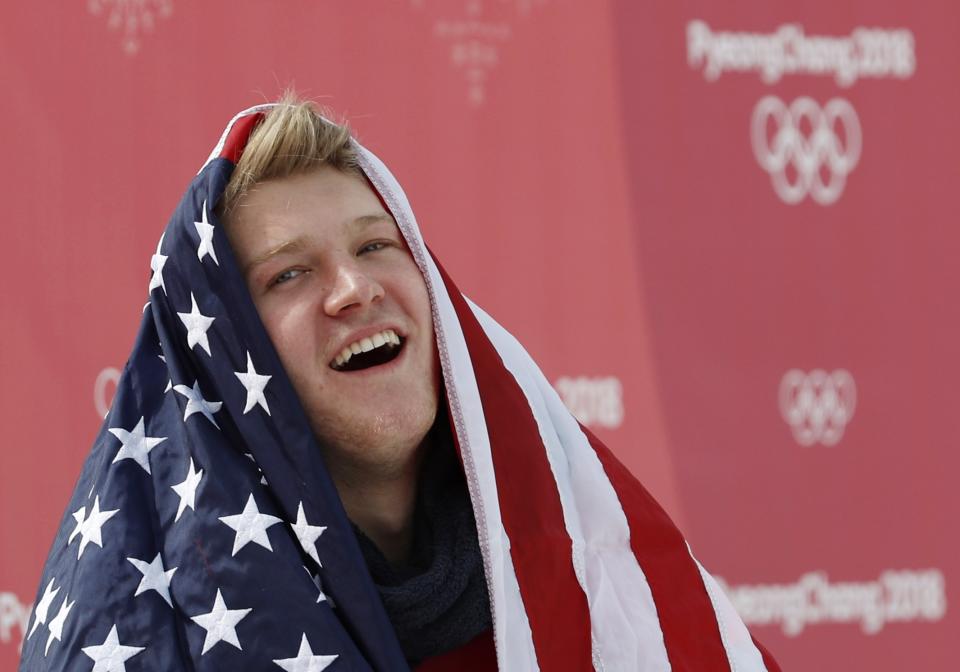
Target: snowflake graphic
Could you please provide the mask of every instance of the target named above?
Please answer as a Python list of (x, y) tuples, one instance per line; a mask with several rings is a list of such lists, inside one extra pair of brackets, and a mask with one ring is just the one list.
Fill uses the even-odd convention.
[[(500, 63), (500, 46), (512, 36), (511, 22), (515, 15), (526, 16), (535, 8), (545, 4), (547, 0), (463, 0), (462, 15), (455, 18), (435, 18), (433, 35), (450, 43), (450, 65), (463, 72), (467, 83), (467, 96), (471, 104), (479, 106), (485, 101), (487, 75)], [(408, 0), (415, 10), (427, 11), (428, 0)], [(447, 10), (454, 4), (447, 1), (433, 4)]]
[(88, 0), (89, 11), (94, 15), (107, 14), (108, 27), (112, 30), (122, 30), (121, 44), (124, 51), (132, 56), (140, 49), (140, 39), (142, 32), (152, 32), (157, 17), (165, 18), (171, 15), (173, 7), (172, 0)]

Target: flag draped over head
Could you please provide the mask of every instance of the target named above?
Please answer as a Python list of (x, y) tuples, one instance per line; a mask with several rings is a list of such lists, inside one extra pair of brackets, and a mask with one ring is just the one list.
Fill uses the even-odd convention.
[[(271, 106), (259, 106), (237, 114), (184, 196), (152, 255), (148, 299), (134, 347), (108, 414), (87, 459), (48, 558), (23, 647), (21, 670), (403, 670), (408, 668), (303, 409), (260, 320), (215, 209), (252, 129)], [(466, 300), (427, 249), (402, 189), (380, 160), (357, 145), (362, 171), (393, 215), (424, 277), (430, 298), (452, 432), (467, 477), (489, 593), (498, 666), (503, 670), (776, 670), (776, 666), (754, 642), (713, 579), (699, 565), (668, 517), (603, 445), (575, 421), (523, 348), (485, 313)]]

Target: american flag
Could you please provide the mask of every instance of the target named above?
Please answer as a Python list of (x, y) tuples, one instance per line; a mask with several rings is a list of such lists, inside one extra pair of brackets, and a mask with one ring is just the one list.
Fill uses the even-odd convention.
[[(257, 106), (235, 116), (182, 200), (152, 255), (149, 297), (132, 353), (54, 541), (23, 646), (21, 670), (287, 670), (409, 670), (297, 396), (262, 325), (214, 209), (250, 132), (269, 106)], [(463, 463), (475, 514), (491, 604), (498, 665), (500, 670), (778, 671), (778, 667), (751, 637), (712, 577), (703, 570), (668, 517), (611, 453), (572, 417), (530, 357), (510, 335), (462, 295), (426, 248), (403, 190), (379, 159), (358, 145), (362, 169), (395, 218), (424, 276), (430, 296), (453, 436)]]

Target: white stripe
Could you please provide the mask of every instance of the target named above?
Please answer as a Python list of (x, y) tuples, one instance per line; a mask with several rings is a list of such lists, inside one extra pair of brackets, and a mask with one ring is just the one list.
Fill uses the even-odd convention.
[(510, 553), (510, 542), (502, 522), (489, 438), (473, 367), (459, 320), (438, 270), (426, 250), (403, 190), (380, 160), (358, 144), (361, 166), (388, 206), (425, 278), (434, 311), (434, 323), (447, 392), (462, 454), (480, 535), (492, 612), (498, 669), (520, 672), (539, 672), (531, 631)]
[(499, 670), (538, 670), (532, 635), (510, 553), (510, 542), (501, 518), (495, 473), (479, 391), (476, 385), (473, 368), (459, 322), (449, 298), (443, 289), (442, 280), (434, 268), (434, 286), (440, 290), (436, 292), (436, 303), (446, 342), (447, 364), (444, 374), (448, 391), (456, 390), (463, 427), (458, 427), (461, 450), (468, 470), (472, 468), (474, 475), (471, 496), (480, 500), (481, 506), (474, 505), (475, 514), (484, 519), (482, 524), (487, 532), (487, 553), (490, 575), (488, 579), (491, 595), (496, 640), (499, 645), (497, 653)]
[(588, 439), (537, 366), (516, 339), (479, 308), (471, 304), (476, 315), (527, 399), (538, 425), (561, 501), (566, 529), (573, 542), (573, 566), (589, 603), (595, 668), (613, 671), (664, 672), (671, 669), (652, 593), (631, 547), (629, 526), (618, 497)]
[(236, 114), (227, 125), (218, 142), (199, 171), (198, 174), (214, 159), (218, 158), (224, 147), (226, 140), (234, 125), (240, 118), (253, 114), (268, 111), (274, 107), (276, 103), (268, 103), (251, 107)]
[(731, 672), (767, 672), (762, 655), (755, 645), (748, 630), (728, 598), (716, 581), (693, 556), (688, 544), (688, 551), (696, 563), (713, 607), (717, 620), (722, 642), (727, 654)]

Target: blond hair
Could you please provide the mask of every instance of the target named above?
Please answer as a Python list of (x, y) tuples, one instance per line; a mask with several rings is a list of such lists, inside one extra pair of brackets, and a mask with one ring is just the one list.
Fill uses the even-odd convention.
[(310, 172), (325, 164), (344, 172), (361, 174), (350, 129), (345, 123), (328, 122), (312, 102), (303, 100), (288, 91), (254, 128), (229, 181), (218, 209), (223, 216), (227, 217), (243, 197), (259, 182)]

